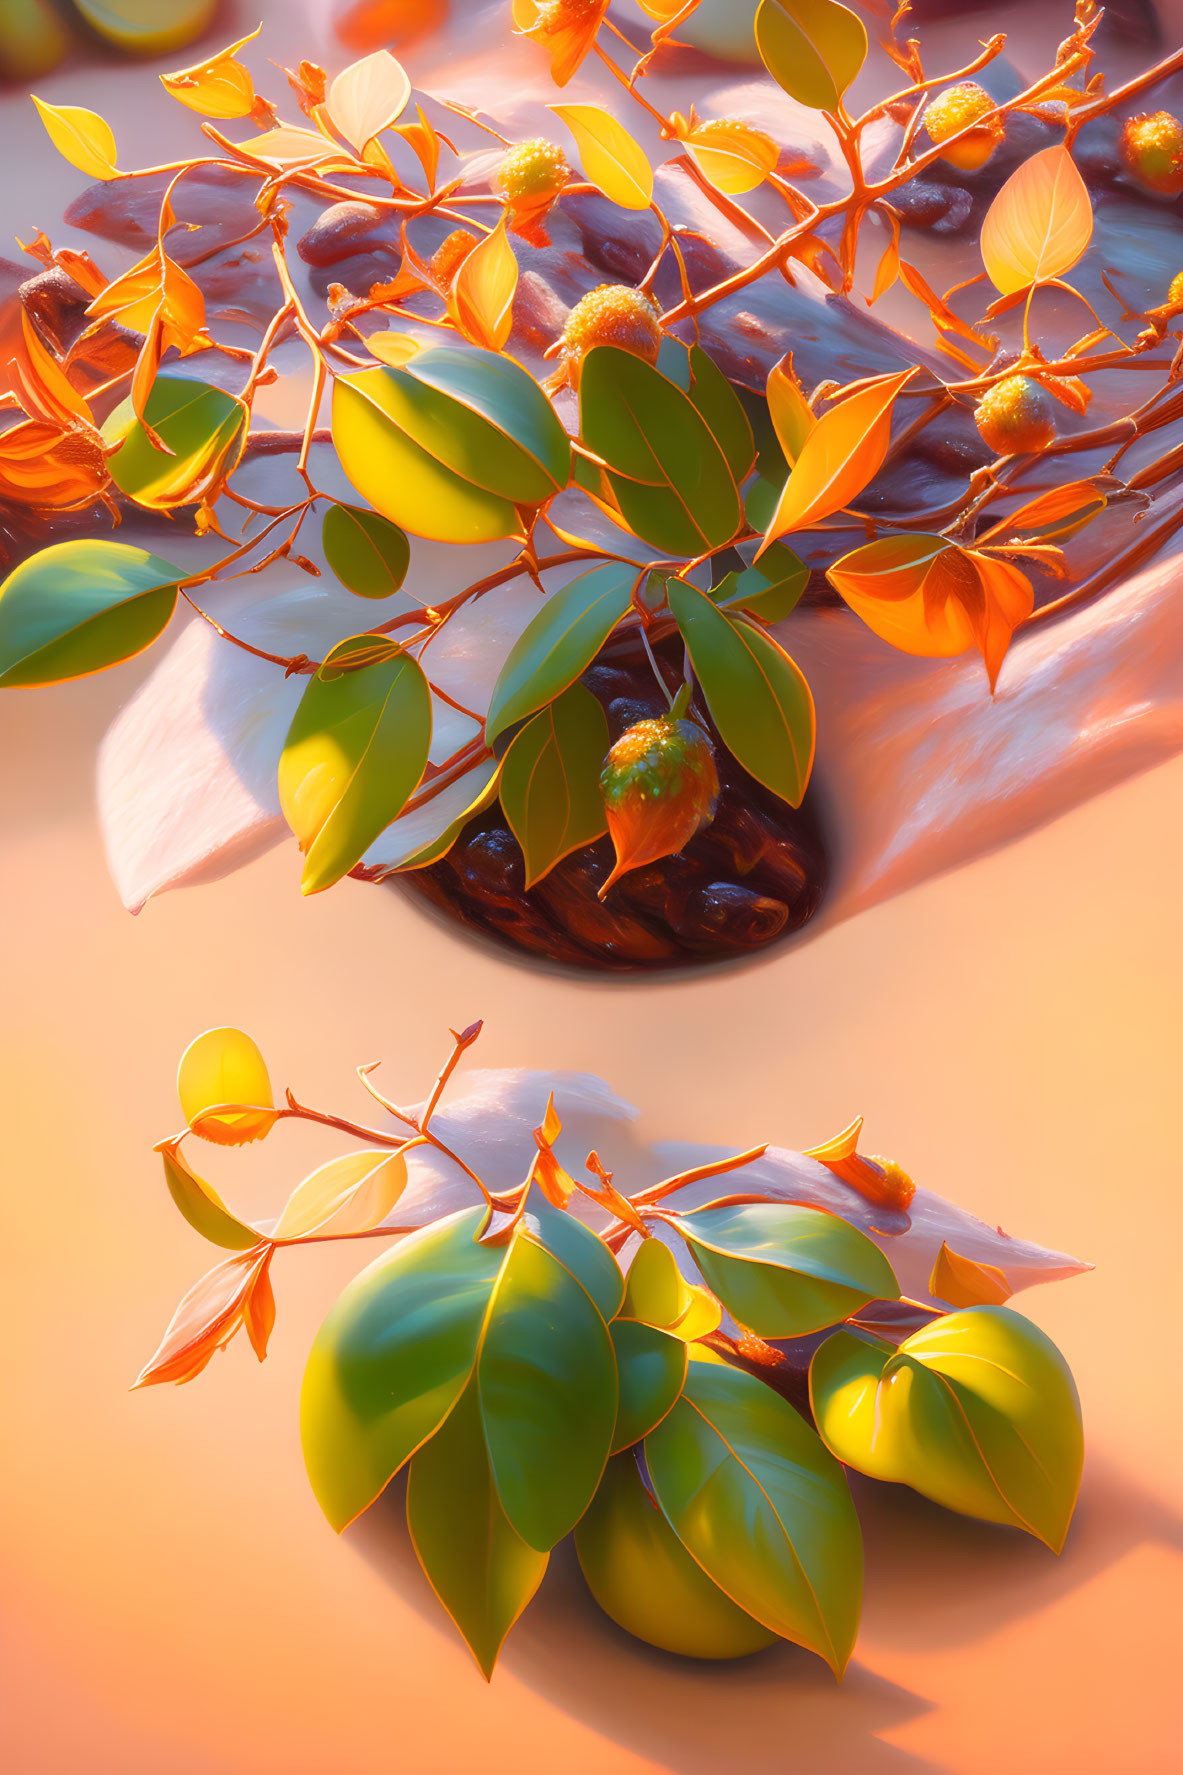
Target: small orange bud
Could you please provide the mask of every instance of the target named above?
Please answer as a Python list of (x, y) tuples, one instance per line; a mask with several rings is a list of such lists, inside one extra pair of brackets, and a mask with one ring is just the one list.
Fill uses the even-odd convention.
[(609, 830), (616, 852), (617, 864), (599, 892), (601, 900), (621, 874), (678, 852), (713, 818), (720, 789), (713, 747), (698, 724), (665, 716), (641, 721), (626, 731), (609, 750), (601, 778)]
[(986, 392), (978, 403), (974, 415), (980, 434), (989, 447), (999, 455), (1036, 452), (1046, 447), (1057, 436), (1051, 397), (1039, 382), (1025, 375), (1013, 375), (1005, 378)]
[(604, 284), (597, 287), (584, 296), (570, 312), (561, 337), (562, 360), (573, 384), (577, 385), (579, 367), (587, 352), (596, 346), (607, 345), (629, 352), (652, 364), (656, 363), (662, 341), (657, 306), (648, 294), (625, 285)]
[[(981, 86), (974, 82), (965, 82), (947, 89), (931, 102), (924, 113), (923, 123), (934, 145), (939, 145), (995, 109), (995, 102)], [(973, 130), (940, 157), (961, 170), (973, 171), (985, 164), (1004, 137), (1005, 127), (1001, 118), (996, 118), (978, 130)]]
[(1125, 125), (1120, 142), (1121, 153), (1127, 167), (1143, 184), (1160, 193), (1174, 195), (1183, 190), (1183, 126), (1175, 116), (1165, 111), (1131, 117)]

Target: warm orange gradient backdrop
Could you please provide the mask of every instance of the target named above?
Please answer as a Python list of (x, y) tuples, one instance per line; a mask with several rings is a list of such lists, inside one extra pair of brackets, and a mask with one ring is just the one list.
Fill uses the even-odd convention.
[[(93, 749), (112, 711), (143, 674), (136, 664), (87, 686), (0, 696), (0, 1284), (3, 1290), (0, 1569), (6, 1636), (0, 1763), (12, 1775), (1121, 1775), (1165, 1775), (1179, 1767), (1180, 1443), (1178, 1280), (1183, 1237), (1177, 1108), (1181, 1067), (1183, 760), (1107, 795), (1037, 836), (741, 973), (630, 987), (535, 974), (452, 939), (393, 892), (348, 883), (302, 903), (294, 850), (279, 850), (231, 880), (163, 899), (132, 921), (105, 877), (93, 811)], [(301, 1251), (277, 1264), (278, 1328), (262, 1369), (241, 1341), (190, 1388), (127, 1392), (178, 1300), (211, 1256), (167, 1201), (152, 1143), (177, 1127), (174, 1066), (190, 1036), (216, 1022), (245, 1025), (305, 1101), (356, 1107), (353, 1063), (382, 1057), (389, 1090), (412, 1099), (431, 1079), (445, 1034), (480, 1015), (488, 1021), (474, 1064), (591, 1068), (642, 1107), (652, 1136), (807, 1146), (865, 1111), (870, 1145), (991, 1222), (1094, 1260), (1095, 1274), (1020, 1298), (1071, 1360), (1083, 1398), (1089, 1452), (1081, 1508), (1062, 1559), (1020, 1536), (962, 1521), (890, 1488), (859, 1487), (868, 1544), (867, 1600), (858, 1656), (840, 1689), (818, 1661), (787, 1647), (729, 1668), (677, 1664), (605, 1628), (566, 1578), (534, 1604), (490, 1689), (442, 1616), (427, 1615), (324, 1523), (303, 1478), (295, 1419), (299, 1377), (311, 1337), (357, 1254)], [(5, 234), (52, 226), (81, 181), (20, 123), (13, 94), (0, 107), (8, 183), (0, 198)], [(329, 1149), (282, 1127), (266, 1150), (213, 1173), (260, 1213)], [(47, 94), (108, 111), (135, 160), (144, 70), (107, 67), (92, 91), (77, 67)], [(1067, 6), (954, 22), (957, 41), (1023, 20), (1043, 46), (1067, 30)], [(266, 11), (294, 37), (297, 7), (261, 3), (228, 17), (227, 39)]]

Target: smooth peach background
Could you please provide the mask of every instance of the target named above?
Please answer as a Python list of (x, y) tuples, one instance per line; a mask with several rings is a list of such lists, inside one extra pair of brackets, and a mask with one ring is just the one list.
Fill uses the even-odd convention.
[[(1178, 1763), (1180, 1169), (1176, 1128), (1183, 973), (1178, 884), (1183, 870), (1183, 759), (1094, 802), (1040, 834), (744, 972), (664, 984), (593, 983), (533, 973), (451, 939), (393, 892), (347, 883), (311, 903), (299, 899), (295, 852), (282, 848), (226, 882), (162, 899), (135, 922), (121, 910), (104, 872), (91, 801), (94, 746), (111, 713), (144, 670), (134, 664), (87, 686), (0, 697), (0, 1124), (4, 1132), (0, 1260), (5, 1308), (0, 1553), (8, 1645), (0, 1756), (21, 1775), (658, 1775), (1114, 1775), (1164, 1775)], [(177, 1126), (173, 1070), (187, 1039), (210, 1023), (239, 1022), (261, 1041), (278, 1079), (323, 1106), (360, 1109), (352, 1065), (382, 1056), (390, 1090), (411, 1099), (430, 1081), (450, 1025), (487, 1018), (478, 1063), (596, 1069), (641, 1106), (653, 1137), (809, 1145), (865, 1110), (871, 1144), (984, 1218), (1094, 1260), (1095, 1274), (1021, 1299), (1073, 1363), (1084, 1402), (1089, 1454), (1079, 1515), (1061, 1560), (1021, 1537), (969, 1524), (887, 1488), (860, 1487), (868, 1545), (868, 1596), (858, 1657), (841, 1689), (808, 1655), (780, 1649), (730, 1669), (682, 1665), (627, 1643), (597, 1617), (564, 1570), (520, 1625), (522, 1645), (487, 1689), (449, 1627), (324, 1524), (303, 1480), (294, 1413), (310, 1337), (356, 1256), (304, 1250), (278, 1265), (279, 1323), (265, 1368), (238, 1344), (192, 1387), (133, 1395), (126, 1389), (209, 1254), (168, 1203), (151, 1143)], [(216, 1172), (243, 1206), (263, 1211), (330, 1149), (285, 1126), (266, 1148)], [(24, 230), (52, 222), (78, 181), (37, 148), (38, 213), (30, 213), (24, 137), (3, 213)], [(136, 84), (117, 74), (116, 121)], [(76, 81), (58, 100), (101, 102)]]

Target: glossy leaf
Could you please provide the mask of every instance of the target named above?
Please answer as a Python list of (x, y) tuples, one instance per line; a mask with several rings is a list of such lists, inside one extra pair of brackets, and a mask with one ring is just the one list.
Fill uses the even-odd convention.
[(553, 700), (586, 669), (629, 608), (636, 569), (627, 564), (607, 563), (581, 575), (550, 594), (511, 649), (493, 691), (485, 727), (487, 742), (491, 745), (500, 734)]
[(262, 1053), (251, 1037), (235, 1027), (217, 1027), (204, 1032), (192, 1041), (180, 1060), (177, 1079), (178, 1098), (187, 1123), (200, 1137), (216, 1144), (240, 1145), (263, 1137), (275, 1123), (271, 1083)]
[(881, 469), (890, 441), (892, 405), (899, 392), (916, 371), (912, 369), (888, 378), (839, 403), (818, 419), (805, 438), (765, 536), (763, 547), (782, 536), (817, 523), (850, 505)]
[(679, 1539), (711, 1578), (739, 1606), (773, 1632), (820, 1654), (840, 1676), (850, 1658), (857, 1631), (862, 1589), (862, 1547), (858, 1521), (841, 1468), (793, 1408), (762, 1381), (723, 1363), (693, 1360), (681, 1398), (643, 1445), (656, 1499)]
[(226, 120), (249, 117), (256, 104), (253, 81), (249, 71), (237, 58), (239, 52), (259, 36), (261, 27), (212, 57), (184, 69), (160, 76), (161, 84), (174, 99), (205, 117)]
[(270, 1236), (277, 1241), (299, 1238), (315, 1233), (323, 1237), (340, 1237), (376, 1228), (388, 1217), (407, 1185), (407, 1162), (401, 1151), (369, 1149), (346, 1154), (322, 1165), (299, 1185), (287, 1202)]
[(826, 572), (836, 590), (877, 635), (903, 651), (928, 657), (951, 657), (975, 646), (981, 651), (992, 690), (1015, 628), (1033, 609), (1035, 593), (1026, 575), (1009, 562), (950, 544), (943, 537), (912, 533), (879, 539), (845, 556)]
[(322, 523), (322, 542), (328, 566), (342, 584), (357, 596), (381, 600), (394, 594), (403, 584), (410, 561), (410, 546), (405, 532), (380, 514), (348, 504), (334, 502), (326, 509)]
[(561, 859), (601, 836), (608, 826), (598, 780), (610, 742), (606, 717), (597, 698), (576, 682), (532, 718), (513, 739), (502, 761), (500, 796), (506, 819), (523, 852), (527, 891)]
[(211, 1269), (182, 1299), (154, 1356), (137, 1377), (135, 1388), (169, 1382), (184, 1383), (201, 1373), (218, 1350), (224, 1347), (241, 1327), (245, 1327), (260, 1362), (265, 1357), (268, 1339), (274, 1320), (274, 1300), (269, 1278), (272, 1246), (258, 1243), (252, 1250), (240, 1252)]
[(116, 164), (117, 152), (113, 131), (104, 118), (89, 109), (75, 106), (55, 107), (33, 94), (33, 102), (54, 146), (63, 157), (91, 179), (109, 181), (119, 176)]
[(1117, 489), (1117, 483), (1109, 484), (1106, 476), (1099, 476), (1066, 484), (1023, 503), (1003, 520), (998, 528), (1010, 532), (1021, 532), (1041, 542), (1055, 542), (1065, 540), (1102, 512)]
[(181, 569), (141, 549), (100, 539), (57, 543), (26, 558), (0, 586), (0, 686), (46, 684), (81, 677), (131, 658), (151, 644), (167, 626), (176, 604)]
[[(558, 1210), (532, 1195), (523, 1218), (525, 1229), (568, 1270), (588, 1295), (605, 1321), (611, 1321), (620, 1309), (624, 1293), (624, 1279), (616, 1259), (603, 1242), (592, 1230), (570, 1213)], [(556, 1131), (550, 1137), (552, 1141), (558, 1136)], [(548, 1119), (553, 1113), (553, 1104)]]
[(679, 1397), (686, 1378), (688, 1363), (687, 1343), (651, 1325), (634, 1319), (620, 1318), (610, 1326), (619, 1376), (619, 1403), (612, 1447), (614, 1454), (637, 1443), (660, 1423)]
[(668, 335), (662, 340), (657, 368), (686, 394), (707, 426), (723, 454), (738, 488), (752, 471), (756, 453), (751, 424), (735, 389), (711, 357), (698, 344), (687, 348), (682, 341)]
[(737, 1322), (764, 1338), (796, 1337), (840, 1322), (873, 1299), (897, 1299), (900, 1291), (890, 1264), (878, 1246), (855, 1226), (821, 1209), (786, 1203), (747, 1203), (699, 1210), (678, 1216), (676, 1224), (705, 1280)]
[(339, 643), (308, 683), (289, 730), (279, 764), (278, 782), (281, 807), (306, 857), (300, 888), (306, 894), (322, 891), (347, 874), (400, 812), (420, 781), (427, 763), (432, 731), (431, 693), (419, 662), (402, 652), (357, 669), (332, 671), (365, 637)]
[(242, 143), (243, 151), (260, 160), (285, 169), (316, 165), (322, 171), (348, 171), (353, 164), (352, 157), (347, 155), (333, 142), (313, 131), (279, 126)]
[(466, 345), (421, 350), (404, 370), (388, 372), (385, 398), (389, 410), (409, 437), (472, 484), (519, 504), (539, 503), (568, 484), (571, 456), (569, 439), (538, 382), (513, 360)]
[(683, 139), (699, 169), (715, 188), (727, 195), (741, 195), (754, 190), (777, 165), (779, 149), (775, 141), (763, 132), (736, 120), (724, 121), (692, 129)]
[(353, 63), (334, 78), (327, 91), (328, 111), (334, 125), (351, 145), (360, 151), (376, 136), (398, 120), (410, 97), (412, 83), (398, 60), (384, 48)]
[(575, 1531), (575, 1546), (583, 1574), (598, 1605), (627, 1632), (666, 1651), (690, 1658), (717, 1659), (741, 1657), (774, 1643), (776, 1637), (733, 1603), (688, 1553), (645, 1487), (634, 1453), (626, 1451), (610, 1461), (596, 1498)]
[(607, 1326), (585, 1290), (552, 1253), (520, 1231), (510, 1246), (495, 1286), (480, 1344), (475, 1379), (495, 1485), (506, 1514), (525, 1541), (544, 1552), (574, 1528), (594, 1494), (607, 1460), (616, 1417), (618, 1392), (614, 1352)]
[(624, 1301), (620, 1309), (621, 1316), (667, 1329), (684, 1314), (690, 1301), (690, 1289), (679, 1269), (673, 1251), (657, 1237), (651, 1236), (642, 1240), (627, 1271)]
[(516, 257), (509, 240), (506, 219), (503, 215), (497, 226), (466, 255), (451, 283), (448, 298), (449, 310), (462, 334), (475, 345), (497, 352), (506, 345), (512, 328), (512, 314), (519, 273)]
[(625, 209), (644, 210), (649, 208), (653, 197), (653, 170), (643, 148), (611, 113), (596, 105), (560, 105), (550, 107), (567, 125), (573, 135), (587, 179), (598, 187), (610, 201)]
[(840, 1460), (876, 1478), (907, 1484), (936, 1502), (964, 1514), (1025, 1529), (1057, 1551), (1062, 1547), (1079, 1487), (1083, 1455), (1079, 1401), (1064, 1357), (1042, 1331), (1006, 1306), (982, 1305), (944, 1316), (910, 1336), (897, 1350), (843, 1331), (826, 1340), (812, 1361), (810, 1379), (811, 1402), (821, 1436)]
[(1051, 279), (1061, 277), (1076, 264), (1090, 243), (1093, 229), (1093, 212), (1087, 189), (1068, 151), (1058, 144), (1040, 151), (1022, 164), (1004, 184), (988, 210), (981, 232), (981, 254), (988, 276), (1003, 296)]
[(818, 422), (791, 368), (791, 362), (783, 360), (772, 367), (767, 378), (766, 393), (770, 418), (787, 465), (791, 468), (795, 465), (807, 438)]
[(795, 552), (779, 544), (775, 544), (761, 556), (757, 564), (738, 573), (730, 573), (709, 593), (713, 601), (724, 610), (748, 612), (769, 625), (783, 621), (797, 605), (808, 583), (809, 570)]
[(857, 15), (834, 0), (761, 0), (755, 19), (756, 44), (765, 66), (781, 87), (797, 102), (817, 110), (837, 112), (844, 94), (861, 69), (868, 49), (866, 28)]
[(714, 722), (725, 745), (750, 774), (793, 806), (800, 805), (812, 769), (815, 735), (815, 717), (812, 697), (801, 671), (776, 641), (742, 617), (732, 617), (715, 607), (710, 598), (683, 580), (670, 580), (667, 596)]
[(608, 464), (612, 494), (629, 529), (653, 546), (686, 558), (724, 545), (735, 533), (742, 519), (742, 506), (726, 456), (691, 398), (659, 371), (631, 353), (603, 345), (590, 351), (582, 364), (580, 379), (581, 436), (589, 449)]
[(411, 1461), (407, 1493), (407, 1521), (416, 1553), (432, 1588), (462, 1634), (487, 1679), (491, 1676), (504, 1639), (537, 1589), (545, 1571), (549, 1555), (530, 1546), (513, 1527), (499, 1499), (482, 1430), (481, 1412), (475, 1385), (470, 1385), (439, 1430)]
[(250, 1250), (260, 1242), (261, 1233), (233, 1215), (213, 1187), (190, 1168), (175, 1144), (168, 1143), (160, 1148), (169, 1193), (180, 1212), (194, 1229), (213, 1244), (232, 1250)]
[(307, 1363), (301, 1399), (301, 1429), (306, 1466), (314, 1493), (331, 1525), (340, 1532), (374, 1500), (393, 1476), (439, 1426), (469, 1382), (492, 1289), (505, 1255), (502, 1249), (481, 1244), (476, 1237), (487, 1212), (479, 1206), (447, 1217), (405, 1238), (346, 1287), (322, 1325)]
[(980, 1263), (957, 1252), (943, 1241), (929, 1277), (928, 1292), (935, 1298), (955, 1307), (968, 1307), (983, 1304), (1003, 1305), (1011, 1296), (1013, 1291), (1003, 1270), (994, 1265)]
[[(113, 482), (138, 504), (154, 510), (166, 510), (215, 498), (225, 475), (233, 468), (243, 448), (250, 414), (242, 400), (199, 380), (157, 375), (144, 408), (144, 422), (137, 417), (130, 399), (117, 406), (102, 427), (106, 442), (120, 446), (107, 460)], [(158, 436), (171, 454), (166, 454), (153, 445), (147, 427)]]

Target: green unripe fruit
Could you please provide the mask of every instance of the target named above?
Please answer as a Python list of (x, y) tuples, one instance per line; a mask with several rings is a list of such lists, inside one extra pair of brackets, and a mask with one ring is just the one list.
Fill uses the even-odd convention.
[(1039, 451), (1055, 440), (1056, 430), (1052, 398), (1039, 382), (1028, 376), (1014, 375), (1003, 379), (984, 394), (975, 411), (975, 421), (982, 438), (998, 456)]
[(773, 1644), (777, 1636), (736, 1605), (706, 1574), (685, 1549), (646, 1489), (631, 1450), (611, 1459), (597, 1494), (575, 1533), (576, 1550), (584, 1576), (599, 1606), (625, 1631), (665, 1651), (703, 1659), (723, 1659), (744, 1656)]
[(1173, 196), (1183, 189), (1183, 126), (1176, 117), (1165, 111), (1131, 117), (1125, 125), (1120, 142), (1121, 153), (1127, 167), (1141, 182), (1158, 192)]

